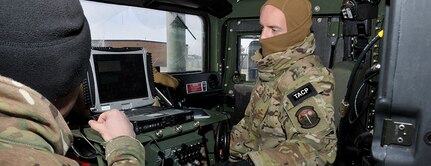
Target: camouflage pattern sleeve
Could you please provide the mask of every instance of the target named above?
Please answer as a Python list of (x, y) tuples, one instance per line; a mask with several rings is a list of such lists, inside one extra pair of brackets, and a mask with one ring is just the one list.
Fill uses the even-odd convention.
[(133, 166), (141, 166), (145, 165), (145, 153), (143, 145), (137, 140), (131, 137), (125, 136), (121, 136), (111, 140), (106, 143), (106, 151), (105, 149), (106, 156), (108, 163), (109, 166), (118, 166), (122, 165)]
[(232, 162), (237, 162), (244, 159), (247, 152), (251, 151), (251, 148), (249, 148), (245, 146), (243, 146), (244, 142), (249, 142), (249, 140), (253, 141), (256, 140), (250, 137), (253, 137), (248, 134), (252, 133), (248, 131), (244, 124), (244, 119), (242, 119), (237, 125), (233, 126), (231, 130), (230, 141), (230, 147), (229, 154), (230, 152), (229, 161)]
[(317, 73), (309, 72), (312, 75), (303, 76), (292, 82), (288, 86), (284, 87), (282, 101), (282, 112), (278, 118), (286, 135), (286, 139), (278, 144), (275, 148), (259, 151), (255, 151), (248, 153), (248, 157), (253, 161), (255, 165), (324, 165), (331, 164), (335, 161), (336, 153), (336, 144), (337, 140), (335, 131), (336, 131), (334, 122), (333, 93), (334, 82), (330, 71), (325, 68), (320, 68)]
[(333, 97), (334, 79), (330, 70), (324, 67), (320, 62), (319, 57), (313, 54), (315, 48), (314, 35), (310, 34), (303, 42), (296, 45), (283, 52), (278, 52), (264, 57), (258, 52), (251, 58), (256, 62), (259, 73), (259, 79), (256, 83), (256, 87), (252, 90), (250, 101), (245, 111), (244, 117), (239, 124), (235, 125), (231, 131), (230, 154), (230, 162), (236, 162), (242, 160), (251, 160), (256, 165), (328, 165), (334, 162), (336, 155), (336, 144), (337, 140), (334, 119)]
[(255, 108), (254, 103), (258, 102), (259, 98), (258, 98), (256, 93), (256, 89), (260, 89), (261, 83), (258, 79), (255, 87), (252, 91), (249, 104), (248, 104), (244, 113), (244, 118), (242, 118), (240, 122), (232, 127), (230, 135), (230, 147), (229, 152), (230, 154), (229, 161), (233, 162), (237, 162), (246, 158), (247, 158), (246, 153), (251, 151), (257, 147), (255, 143), (257, 140), (257, 136), (255, 131), (250, 129), (250, 121), (253, 117), (251, 116), (252, 112)]

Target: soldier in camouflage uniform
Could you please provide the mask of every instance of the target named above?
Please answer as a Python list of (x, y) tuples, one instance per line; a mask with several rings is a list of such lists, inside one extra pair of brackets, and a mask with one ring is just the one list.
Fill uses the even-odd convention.
[[(260, 21), (263, 27), (260, 42), (262, 46), (262, 53), (258, 50), (252, 59), (258, 65), (259, 77), (252, 92), (250, 101), (246, 109), (244, 118), (232, 128), (230, 147), (230, 162), (245, 163), (257, 165), (323, 165), (332, 164), (336, 157), (336, 137), (334, 121), (334, 111), (332, 98), (334, 85), (334, 79), (331, 72), (321, 64), (318, 57), (314, 55), (315, 43), (314, 35), (310, 33), (311, 23), (311, 3), (307, 0), (268, 0), (262, 7)], [(277, 19), (281, 20), (273, 22)]]
[[(30, 165), (35, 166), (56, 165), (79, 165), (77, 162), (64, 156), (73, 142), (72, 134), (62, 116), (68, 113), (74, 105), (80, 89), (80, 85), (86, 74), (91, 46), (89, 28), (78, 0), (40, 0), (36, 1), (20, 0), (0, 2), (0, 98), (0, 165)], [(144, 165), (145, 152), (141, 143), (134, 138), (135, 134), (131, 125), (124, 114), (116, 109), (102, 113), (97, 121), (92, 120), (88, 123), (94, 130), (98, 131), (106, 142), (105, 147), (105, 154), (108, 165)]]

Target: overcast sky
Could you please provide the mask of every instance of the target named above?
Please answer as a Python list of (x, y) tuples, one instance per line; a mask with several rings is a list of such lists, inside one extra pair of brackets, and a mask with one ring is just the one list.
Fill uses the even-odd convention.
[[(166, 12), (156, 10), (141, 8), (125, 6), (107, 4), (81, 0), (84, 11), (90, 25), (92, 40), (145, 40), (162, 42), (166, 42)], [(197, 40), (193, 39), (191, 35), (186, 31), (186, 43), (189, 47), (188, 54), (193, 54), (202, 55), (203, 39), (203, 27), (201, 17), (190, 15), (186, 15), (185, 23), (193, 33)]]

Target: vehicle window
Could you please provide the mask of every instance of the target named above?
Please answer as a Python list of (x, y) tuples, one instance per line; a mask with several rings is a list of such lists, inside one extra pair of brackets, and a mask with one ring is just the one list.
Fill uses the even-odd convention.
[(245, 75), (245, 81), (251, 81), (255, 82), (258, 77), (258, 74), (256, 65), (251, 59), (251, 58), (255, 53), (257, 50), (261, 48), (259, 41), (259, 39), (260, 35), (244, 35), (239, 37), (240, 48), (238, 48), (239, 52), (240, 50), (239, 63), (240, 74)]
[(182, 13), (158, 10), (136, 7), (110, 4), (81, 0), (81, 3), (90, 26), (93, 46), (130, 47), (143, 47), (151, 53), (154, 66), (159, 66), (162, 72), (175, 72), (202, 71), (203, 67), (204, 39), (205, 35), (203, 19), (200, 16)]

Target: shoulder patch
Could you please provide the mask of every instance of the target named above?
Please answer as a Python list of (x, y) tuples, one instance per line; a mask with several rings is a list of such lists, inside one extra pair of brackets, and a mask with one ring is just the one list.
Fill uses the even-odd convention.
[(288, 93), (288, 97), (292, 104), (295, 106), (302, 102), (303, 101), (308, 98), (316, 95), (317, 93), (317, 92), (314, 87), (313, 87), (311, 83), (307, 83), (306, 85), (302, 86), (293, 92), (289, 94)]
[(304, 106), (297, 111), (295, 115), (296, 116), (298, 121), (301, 126), (301, 128), (308, 129), (315, 127), (320, 121), (320, 117), (319, 116), (312, 106)]

